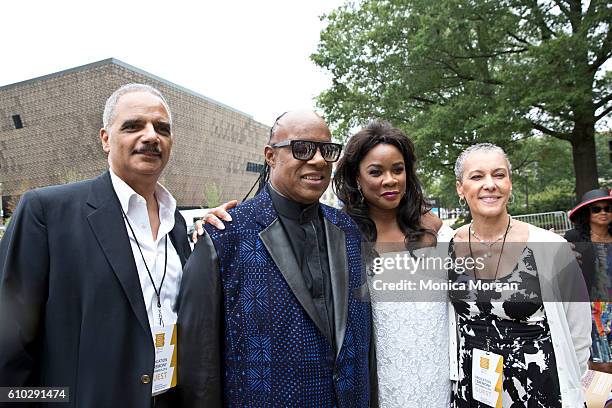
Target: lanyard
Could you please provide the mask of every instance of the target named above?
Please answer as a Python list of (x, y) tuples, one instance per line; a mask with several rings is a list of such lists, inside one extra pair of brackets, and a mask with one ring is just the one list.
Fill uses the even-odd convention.
[[(507, 235), (511, 225), (511, 217), (509, 214), (508, 222), (507, 226), (503, 235), (503, 240), (495, 272), (494, 280), (496, 281), (497, 279), (500, 263), (502, 257)], [(470, 255), (473, 260), (474, 257), (471, 245), (471, 237), (472, 233), (471, 228), (471, 223), (468, 229), (468, 240)], [(491, 339), (489, 335), (489, 326), (487, 326), (486, 345), (486, 349), (487, 353), (490, 352), (490, 345)], [(475, 267), (472, 270), (476, 279), (478, 279)], [(493, 314), (489, 311), (489, 317)]]
[(154, 282), (153, 278), (144, 256), (138, 240), (132, 227), (127, 216), (122, 208), (121, 208), (123, 216), (124, 217), (129, 228), (136, 243), (142, 258), (144, 264), (152, 285), (154, 289), (156, 296), (158, 311), (159, 322), (160, 326), (164, 326), (162, 317), (161, 300), (160, 296), (163, 285), (165, 279), (167, 266), (167, 244), (168, 234), (165, 235), (165, 253), (164, 270), (161, 282), (160, 283), (159, 290)]

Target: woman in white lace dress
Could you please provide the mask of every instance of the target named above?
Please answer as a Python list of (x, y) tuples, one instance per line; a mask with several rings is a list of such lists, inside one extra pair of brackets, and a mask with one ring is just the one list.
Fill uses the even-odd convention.
[[(448, 242), (453, 233), (427, 207), (416, 172), (416, 160), (413, 144), (402, 131), (385, 123), (373, 122), (351, 137), (336, 170), (334, 188), (346, 211), (359, 226), (366, 242), (375, 243), (373, 256), (387, 257), (404, 256), (410, 248), (410, 256), (414, 258), (422, 256), (422, 252), (434, 250), (437, 242)], [(437, 408), (448, 407), (451, 393), (449, 374), (447, 292), (440, 292), (437, 298), (420, 299), (416, 297), (399, 299), (385, 299), (385, 292), (381, 291), (379, 300), (374, 295), (372, 305), (375, 349), (378, 381), (378, 402), (381, 407), (422, 407)], [(428, 271), (418, 271), (423, 275)]]

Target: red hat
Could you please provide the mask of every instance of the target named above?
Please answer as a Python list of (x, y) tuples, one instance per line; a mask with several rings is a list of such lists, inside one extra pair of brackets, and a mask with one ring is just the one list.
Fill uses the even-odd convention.
[(569, 216), (570, 220), (574, 221), (575, 216), (581, 209), (586, 207), (592, 203), (605, 200), (612, 201), (612, 192), (609, 192), (603, 189), (596, 189), (587, 192), (583, 195), (580, 203), (574, 208), (569, 212)]

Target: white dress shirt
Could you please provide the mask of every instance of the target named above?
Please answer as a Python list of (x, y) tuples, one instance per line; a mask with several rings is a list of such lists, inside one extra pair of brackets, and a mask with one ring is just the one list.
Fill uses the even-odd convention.
[[(182, 276), (182, 267), (180, 259), (169, 235), (174, 227), (175, 221), (174, 214), (176, 207), (176, 201), (168, 191), (160, 184), (156, 185), (155, 196), (159, 205), (159, 214), (160, 224), (156, 241), (153, 237), (145, 199), (134, 191), (130, 186), (110, 170), (111, 182), (138, 241), (138, 245), (124, 217), (124, 220), (138, 274), (149, 322), (151, 328), (160, 326), (156, 292), (147, 271), (148, 267), (156, 287), (160, 292), (161, 310), (164, 325), (174, 324), (177, 320), (176, 302)], [(160, 291), (160, 286), (164, 272), (165, 250), (166, 238), (167, 240), (167, 258), (166, 275)], [(146, 267), (143, 259), (143, 255), (146, 262)]]

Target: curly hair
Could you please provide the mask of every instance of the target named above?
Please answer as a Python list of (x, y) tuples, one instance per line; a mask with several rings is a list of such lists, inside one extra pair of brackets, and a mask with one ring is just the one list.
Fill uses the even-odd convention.
[(401, 153), (404, 160), (406, 172), (406, 192), (400, 201), (398, 209), (397, 218), (400, 229), (405, 237), (405, 244), (418, 242), (426, 234), (433, 235), (434, 241), (436, 236), (435, 232), (422, 226), (421, 217), (430, 210), (424, 198), (421, 184), (416, 173), (416, 158), (414, 144), (401, 130), (392, 126), (387, 122), (373, 121), (350, 138), (345, 148), (344, 154), (338, 163), (333, 181), (333, 189), (337, 196), (345, 204), (343, 210), (357, 223), (366, 241), (375, 242), (377, 238), (377, 232), (375, 224), (369, 215), (369, 207), (367, 201), (363, 199), (357, 184), (360, 163), (370, 150), (380, 144), (387, 144), (396, 147)]

